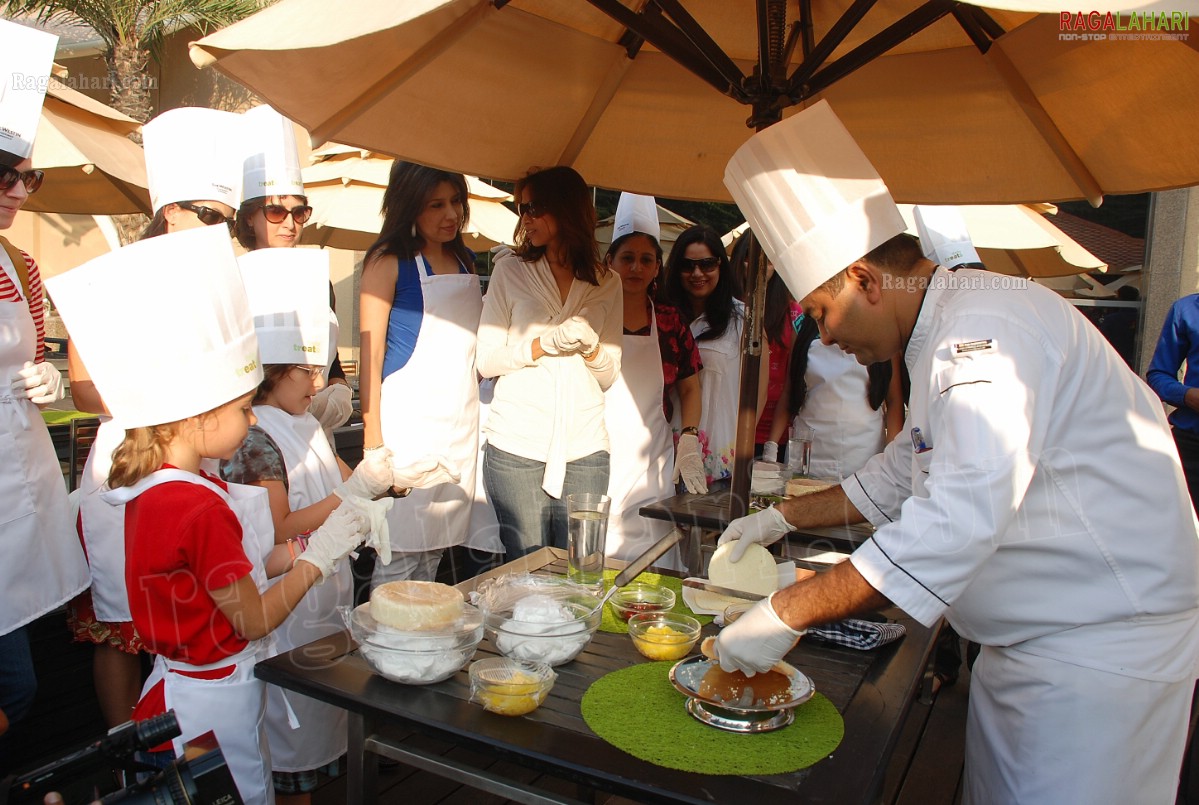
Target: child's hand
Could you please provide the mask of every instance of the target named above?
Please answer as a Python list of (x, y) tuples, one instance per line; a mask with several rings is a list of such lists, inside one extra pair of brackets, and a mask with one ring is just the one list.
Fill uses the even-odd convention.
[(382, 446), (365, 450), (363, 459), (357, 466), (350, 477), (334, 490), (334, 494), (344, 501), (350, 498), (374, 499), (392, 487), (391, 451)]
[(314, 564), (321, 572), (323, 580), (333, 572), (337, 563), (360, 544), (370, 529), (369, 518), (354, 505), (342, 505), (333, 510), (322, 526), (312, 533), (309, 539), (307, 549), (296, 559)]

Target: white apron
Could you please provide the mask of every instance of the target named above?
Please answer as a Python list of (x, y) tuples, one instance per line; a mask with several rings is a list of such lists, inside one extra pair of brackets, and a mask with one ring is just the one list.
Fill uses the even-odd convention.
[[(5, 561), (0, 562), (0, 635), (9, 633), (71, 599), (89, 585), (89, 573), (70, 512), (63, 473), (39, 407), (27, 399), (12, 397), (9, 379), (35, 357), (36, 329), (26, 301), (22, 301), (0, 303), (0, 456), (0, 533)], [(21, 294), (21, 283), (4, 250), (0, 249), (0, 265)]]
[[(210, 730), (214, 732), (245, 805), (268, 805), (274, 802), (270, 752), (264, 727), (266, 704), (266, 684), (254, 677), (254, 664), (268, 656), (270, 638), (250, 642), (240, 653), (211, 664), (197, 665), (156, 656), (154, 668), (143, 688), (142, 696), (163, 680), (166, 708), (175, 710), (182, 733), (171, 742), (177, 756), (182, 757), (184, 743)], [(161, 483), (181, 481), (207, 487), (221, 496), (234, 512), (243, 528), (243, 548), (253, 567), (251, 575), (261, 593), (267, 588), (264, 560), (274, 546), (273, 529), (266, 489), (230, 483), (228, 492), (199, 475), (176, 469), (164, 469), (157, 471), (133, 486), (105, 492), (104, 499), (126, 504), (148, 489)], [(201, 671), (224, 668), (235, 665), (234, 673), (222, 679), (208, 680), (184, 676), (169, 671)]]
[(437, 550), (464, 543), (468, 532), (476, 484), (479, 427), (478, 386), (475, 370), (475, 347), (482, 302), (478, 277), (474, 274), (430, 275), (427, 263), (418, 254), (416, 270), (421, 282), (424, 314), (415, 347), (407, 363), (381, 382), (380, 408), (383, 442), (392, 452), (395, 467), (404, 467), (429, 454), (442, 454), (462, 473), (459, 483), (412, 490), (411, 495), (397, 500), (387, 516), (393, 552), (417, 552)]
[(114, 505), (100, 497), (107, 488), (107, 480), (112, 464), (112, 454), (124, 438), (126, 430), (105, 415), (101, 421), (82, 473), (79, 486), (82, 533), (91, 570), (93, 606), (98, 621), (116, 623), (131, 621), (125, 577), (124, 504)]
[[(271, 749), (273, 771), (292, 772), (316, 769), (332, 762), (346, 751), (347, 729), (347, 711), (303, 695), (288, 693), (274, 685), (268, 685), (266, 730)], [(270, 435), (282, 452), (287, 473), (289, 505), (294, 511), (324, 500), (341, 482), (341, 473), (332, 449), (318, 421), (307, 413), (295, 417), (273, 406), (254, 406), (259, 426)], [(273, 634), (276, 638), (272, 656), (341, 631), (345, 626), (336, 608), (353, 606), (353, 576), (349, 561), (344, 561), (324, 582), (311, 588)], [(292, 728), (292, 712), (299, 722), (299, 729)]]
[[(493, 506), (486, 492), (482, 472), (476, 471), (476, 484), (471, 510), (469, 530), (464, 544), (466, 548), (491, 553), (505, 553), (500, 534), (500, 530)], [(483, 454), (486, 443), (486, 423), (495, 386), (495, 377), (481, 380), (478, 387), (479, 399), (479, 432), (476, 468), (482, 466)]]
[(867, 397), (869, 380), (866, 368), (838, 347), (825, 345), (817, 340), (809, 347), (806, 374), (808, 392), (804, 405), (795, 418), (795, 426), (811, 426), (814, 432), (809, 475), (813, 477), (840, 480), (854, 473), (885, 447), (885, 427), (883, 410), (871, 410)]
[[(731, 476), (735, 449), (737, 417), (740, 405), (740, 368), (742, 337), (744, 325), (744, 305), (734, 299), (735, 311), (723, 335), (716, 340), (699, 340), (699, 336), (708, 329), (706, 316), (700, 316), (691, 323), (690, 328), (699, 350), (703, 366), (699, 374), (701, 386), (702, 411), (699, 428), (706, 435), (707, 443), (703, 458), (708, 482)], [(678, 429), (681, 405), (675, 405), (675, 428)]]
[[(652, 315), (649, 336), (624, 334), (622, 340), (622, 363), (620, 375), (605, 395), (605, 422), (611, 447), (611, 468), (608, 490), (612, 503), (605, 550), (607, 556), (626, 561), (634, 559), (670, 530), (671, 523), (642, 517), (638, 512), (640, 507), (672, 496), (673, 440), (671, 429), (662, 409), (664, 383), (656, 317)], [(678, 566), (676, 548), (670, 557), (657, 563)]]

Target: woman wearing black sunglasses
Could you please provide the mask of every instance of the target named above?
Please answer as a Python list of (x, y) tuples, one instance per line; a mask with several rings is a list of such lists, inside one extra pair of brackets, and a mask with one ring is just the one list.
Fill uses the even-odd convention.
[[(706, 226), (695, 226), (683, 232), (675, 242), (667, 262), (665, 280), (659, 294), (660, 300), (677, 308), (688, 323), (699, 348), (703, 366), (700, 375), (702, 394), (702, 412), (697, 436), (702, 447), (708, 483), (731, 476), (739, 406), (740, 362), (746, 307), (738, 297), (741, 291), (736, 273), (731, 268), (726, 251), (718, 235)], [(769, 373), (762, 371), (757, 409), (759, 416), (765, 403)], [(769, 366), (768, 344), (763, 340), (762, 366)], [(681, 428), (676, 412), (675, 430), (691, 430)]]

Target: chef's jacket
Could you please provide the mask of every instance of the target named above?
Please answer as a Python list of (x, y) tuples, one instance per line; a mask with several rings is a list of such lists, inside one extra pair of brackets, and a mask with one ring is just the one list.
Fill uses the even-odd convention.
[(880, 530), (851, 557), (857, 571), (891, 601), (927, 626), (944, 614), (962, 636), (985, 645), (1006, 646), (1071, 663), (1145, 679), (1176, 681), (1194, 673), (1199, 645), (1199, 545), (1195, 520), (1176, 452), (1158, 400), (1092, 326), (1056, 293), (1030, 282), (971, 269), (938, 269), (933, 274), (905, 354), (912, 381), (908, 430), (842, 485), (853, 504)]

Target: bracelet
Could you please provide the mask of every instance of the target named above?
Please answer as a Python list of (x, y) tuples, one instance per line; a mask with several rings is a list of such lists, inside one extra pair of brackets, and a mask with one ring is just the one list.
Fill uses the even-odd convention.
[(291, 567), (294, 567), (297, 560), (297, 556), (293, 544), (296, 541), (292, 538), (286, 539), (286, 544), (291, 561)]
[(688, 426), (682, 428), (680, 432), (681, 435), (693, 435), (698, 436), (698, 427), (694, 426)]
[(600, 345), (596, 344), (598, 345), (589, 353), (580, 353), (584, 360), (590, 360), (597, 355), (600, 350)]

